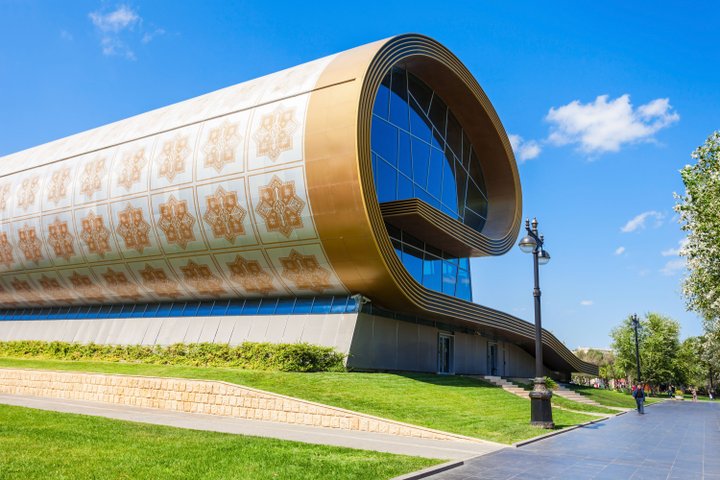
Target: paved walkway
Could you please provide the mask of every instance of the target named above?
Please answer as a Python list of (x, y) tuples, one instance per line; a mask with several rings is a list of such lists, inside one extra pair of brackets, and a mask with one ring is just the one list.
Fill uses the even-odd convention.
[(473, 442), (420, 439), (365, 432), (313, 427), (275, 422), (239, 419), (209, 415), (169, 411), (82, 401), (0, 394), (0, 403), (61, 412), (91, 415), (130, 421), (201, 430), (276, 438), (316, 444), (331, 445), (450, 460), (468, 459), (507, 447), (503, 445), (491, 442)]
[(505, 449), (468, 461), (462, 466), (430, 477), (437, 480), (494, 479), (693, 479), (720, 480), (720, 403), (669, 401), (647, 407), (645, 416), (633, 412), (568, 432), (515, 449)]

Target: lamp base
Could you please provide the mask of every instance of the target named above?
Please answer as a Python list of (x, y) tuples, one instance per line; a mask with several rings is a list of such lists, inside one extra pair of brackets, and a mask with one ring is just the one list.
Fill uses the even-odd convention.
[(534, 379), (534, 389), (529, 394), (531, 401), (531, 425), (546, 429), (550, 429), (554, 428), (554, 424), (552, 416), (552, 409), (551, 402), (552, 392), (548, 390), (545, 381), (544, 377), (538, 377)]

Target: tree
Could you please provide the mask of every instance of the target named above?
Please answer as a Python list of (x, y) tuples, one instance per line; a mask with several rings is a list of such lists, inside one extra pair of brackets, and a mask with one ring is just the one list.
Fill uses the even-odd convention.
[(720, 131), (715, 131), (705, 142), (693, 152), (692, 157), (697, 162), (693, 165), (686, 165), (680, 172), (685, 188), (685, 194), (681, 196), (676, 194), (677, 203), (675, 208), (679, 215), (683, 230), (688, 232), (687, 243), (680, 253), (687, 258), (688, 274), (683, 283), (683, 293), (687, 301), (688, 308), (697, 312), (704, 318), (706, 332), (720, 330), (720, 260), (720, 165)]
[(612, 351), (590, 348), (588, 349), (576, 350), (573, 352), (579, 359), (598, 366), (599, 368), (599, 378), (603, 379), (607, 384), (609, 380), (618, 378), (614, 366), (614, 362), (615, 360)]
[(699, 356), (701, 365), (704, 367), (703, 378), (707, 380), (708, 388), (717, 392), (720, 381), (720, 330), (715, 331), (707, 331), (699, 340)]
[(686, 299), (688, 308), (702, 315), (705, 333), (697, 342), (695, 350), (709, 387), (715, 389), (720, 378), (720, 260), (720, 190), (720, 131), (714, 131), (705, 142), (693, 152), (692, 157), (697, 162), (693, 165), (686, 165), (680, 172), (685, 188), (685, 195), (676, 195), (677, 203), (675, 209), (679, 213), (683, 230), (688, 232), (687, 242), (680, 253), (687, 258), (688, 273), (683, 283), (683, 294)]
[[(615, 371), (617, 375), (632, 381), (636, 381), (636, 355), (634, 329), (632, 322), (632, 318), (628, 316), (621, 325), (612, 330), (611, 335), (613, 340), (612, 347), (615, 358)], [(640, 324), (638, 328), (638, 338), (641, 345), (644, 344), (644, 340), (646, 335), (645, 329), (646, 321), (640, 318)]]
[[(678, 371), (677, 356), (680, 343), (679, 338), (680, 328), (678, 322), (668, 317), (655, 313), (648, 313), (644, 318), (640, 319), (638, 331), (638, 339), (640, 344), (641, 380), (654, 385), (673, 383), (678, 383), (683, 373)], [(620, 326), (615, 328), (611, 333), (613, 340), (612, 346), (615, 356), (615, 371), (631, 381), (637, 381), (637, 374), (634, 330), (631, 317), (627, 317)]]

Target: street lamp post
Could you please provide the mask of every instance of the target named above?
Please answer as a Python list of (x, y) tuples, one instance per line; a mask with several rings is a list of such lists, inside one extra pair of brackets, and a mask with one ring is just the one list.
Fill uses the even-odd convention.
[(636, 355), (637, 375), (637, 379), (636, 383), (639, 383), (641, 378), (640, 356), (639, 353), (639, 345), (638, 334), (639, 320), (637, 315), (633, 314), (631, 318), (632, 324), (634, 328), (635, 343), (636, 349)]
[(525, 225), (527, 235), (520, 240), (519, 247), (524, 253), (533, 253), (534, 277), (534, 288), (533, 292), (534, 300), (535, 326), (535, 375), (533, 391), (529, 395), (531, 399), (531, 425), (546, 428), (554, 428), (551, 403), (552, 392), (546, 387), (544, 371), (542, 345), (541, 304), (541, 291), (539, 285), (539, 265), (545, 265), (550, 259), (550, 254), (543, 248), (544, 237), (538, 233), (538, 223), (535, 217), (531, 225), (528, 219)]

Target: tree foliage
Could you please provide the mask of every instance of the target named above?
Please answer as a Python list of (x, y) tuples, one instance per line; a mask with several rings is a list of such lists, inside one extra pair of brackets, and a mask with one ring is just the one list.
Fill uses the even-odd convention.
[(692, 157), (697, 163), (690, 165), (686, 165), (680, 172), (685, 188), (685, 195), (676, 195), (677, 203), (675, 209), (679, 214), (683, 230), (688, 232), (687, 243), (680, 253), (687, 258), (688, 274), (684, 281), (683, 293), (687, 301), (688, 308), (697, 312), (705, 319), (706, 332), (720, 331), (720, 159), (720, 131), (715, 131), (705, 142), (693, 152)]
[[(670, 318), (654, 313), (650, 313), (640, 319), (638, 331), (638, 339), (640, 346), (641, 380), (648, 382), (655, 385), (681, 382), (683, 373), (678, 369), (678, 351), (680, 344), (679, 336), (680, 330), (679, 323)], [(624, 377), (636, 382), (637, 378), (636, 355), (634, 330), (631, 317), (627, 317), (620, 326), (614, 329), (611, 334), (613, 341), (612, 345), (615, 356), (615, 371)]]

